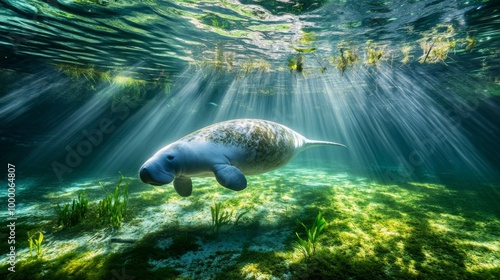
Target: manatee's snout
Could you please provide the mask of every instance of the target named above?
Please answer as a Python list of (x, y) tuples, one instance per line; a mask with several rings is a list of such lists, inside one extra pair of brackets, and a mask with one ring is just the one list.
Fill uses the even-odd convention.
[(143, 167), (142, 166), (140, 170), (139, 171), (139, 175), (142, 182), (149, 184), (154, 184), (154, 181), (149, 172), (147, 168)]
[(139, 172), (139, 176), (141, 180), (145, 183), (152, 185), (158, 186), (171, 183), (174, 179), (174, 174), (170, 173), (166, 171), (162, 168), (158, 166), (148, 165), (149, 164), (145, 164), (140, 168)]

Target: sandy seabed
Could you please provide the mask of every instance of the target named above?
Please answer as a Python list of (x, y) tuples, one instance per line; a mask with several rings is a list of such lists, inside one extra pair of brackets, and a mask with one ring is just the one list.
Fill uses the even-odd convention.
[[(214, 178), (195, 178), (193, 195), (185, 199), (176, 194), (172, 186), (153, 187), (144, 184), (134, 177), (126, 178), (129, 185), (129, 199), (121, 228), (114, 229), (93, 219), (92, 211), (106, 192), (96, 179), (83, 179), (70, 184), (37, 188), (37, 180), (28, 181), (17, 190), (24, 199), (17, 205), (16, 254), (16, 273), (8, 271), (7, 257), (2, 258), (2, 274), (10, 279), (21, 279), (36, 272), (36, 279), (53, 279), (60, 276), (75, 279), (220, 279), (229, 277), (233, 279), (383, 279), (417, 278), (436, 279), (455, 279), (462, 276), (469, 279), (494, 279), (500, 276), (500, 226), (499, 185), (482, 183), (475, 185), (458, 180), (451, 182), (409, 182), (390, 184), (344, 172), (302, 168), (292, 164), (279, 170), (262, 175), (249, 177), (248, 188), (240, 192), (233, 192), (218, 185)], [(57, 226), (56, 204), (70, 203), (82, 189), (89, 200), (89, 211), (80, 224), (70, 227)], [(297, 234), (307, 240), (306, 232), (299, 221), (310, 227), (318, 212), (322, 212), (327, 223), (316, 244), (315, 254), (305, 256), (297, 246)], [(222, 210), (232, 214), (216, 234), (212, 221), (211, 207), (215, 207), (215, 203), (221, 203)], [(37, 257), (34, 251), (30, 256), (27, 233), (43, 232), (42, 253)], [(101, 181), (107, 190), (112, 190), (119, 178), (105, 178)]]

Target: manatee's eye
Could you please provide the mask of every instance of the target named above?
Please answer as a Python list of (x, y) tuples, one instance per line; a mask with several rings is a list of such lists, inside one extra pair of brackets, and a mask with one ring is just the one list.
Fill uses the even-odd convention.
[(169, 160), (173, 160), (174, 158), (174, 156), (170, 155), (168, 155), (167, 158)]

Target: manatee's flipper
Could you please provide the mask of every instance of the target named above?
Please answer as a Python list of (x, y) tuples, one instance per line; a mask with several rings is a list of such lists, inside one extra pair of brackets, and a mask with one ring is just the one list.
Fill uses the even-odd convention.
[(245, 189), (247, 185), (246, 179), (242, 172), (237, 168), (233, 166), (224, 164), (214, 166), (214, 173), (217, 180), (219, 184), (223, 186), (232, 190), (239, 191)]
[(191, 178), (183, 176), (181, 176), (174, 179), (174, 187), (177, 193), (183, 197), (187, 197), (191, 195), (192, 193), (192, 182)]

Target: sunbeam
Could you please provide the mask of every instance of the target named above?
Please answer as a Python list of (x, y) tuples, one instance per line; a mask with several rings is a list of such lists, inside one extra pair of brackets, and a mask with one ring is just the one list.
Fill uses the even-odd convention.
[[(350, 165), (353, 169), (381, 176), (391, 180), (408, 180), (422, 176), (439, 177), (440, 173), (461, 172), (480, 177), (490, 177), (494, 172), (470, 141), (460, 125), (459, 112), (450, 114), (450, 108), (459, 107), (469, 115), (483, 98), (480, 93), (470, 100), (433, 90), (439, 82), (427, 76), (424, 82), (415, 83), (410, 75), (380, 67), (371, 71), (363, 71), (338, 79), (320, 76), (308, 78), (280, 73), (266, 73), (270, 80), (261, 84), (263, 73), (239, 77), (215, 72), (210, 69), (187, 69), (173, 88), (173, 94), (156, 96), (155, 101), (137, 109), (123, 105), (113, 109), (122, 113), (117, 117), (123, 124), (109, 134), (103, 149), (98, 149), (97, 154), (88, 160), (95, 171), (108, 172), (137, 169), (141, 162), (160, 148), (201, 127), (221, 121), (242, 118), (260, 118), (275, 121), (290, 127), (309, 138), (341, 142), (348, 146), (347, 151), (336, 151), (325, 148), (307, 152), (298, 159), (316, 165), (327, 163), (332, 166), (342, 163)], [(54, 130), (65, 132), (49, 141), (53, 147), (62, 147), (80, 140), (98, 119), (105, 107), (95, 105), (104, 103), (98, 95)], [(41, 156), (54, 153), (50, 149), (42, 148), (32, 155)], [(109, 99), (109, 89), (101, 95)], [(82, 114), (90, 117), (81, 118)]]

